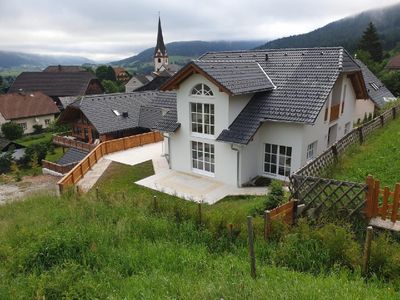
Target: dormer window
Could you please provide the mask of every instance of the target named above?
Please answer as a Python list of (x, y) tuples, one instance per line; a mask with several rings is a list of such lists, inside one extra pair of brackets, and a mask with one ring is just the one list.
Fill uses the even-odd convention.
[(192, 89), (191, 94), (191, 95), (202, 96), (213, 96), (213, 93), (210, 87), (206, 85), (201, 83), (202, 84), (198, 84)]

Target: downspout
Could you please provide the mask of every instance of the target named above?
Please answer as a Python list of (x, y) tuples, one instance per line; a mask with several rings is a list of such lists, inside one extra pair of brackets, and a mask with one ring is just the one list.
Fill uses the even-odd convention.
[[(164, 139), (166, 138), (168, 140), (167, 144), (168, 142), (168, 153), (166, 153), (166, 150), (164, 154), (164, 155), (168, 163), (169, 167), (169, 169), (171, 169), (170, 160), (170, 140), (169, 135), (165, 135), (164, 133), (162, 134)], [(164, 147), (164, 143), (162, 144), (163, 146)], [(166, 149), (162, 149), (164, 150)]]
[(234, 148), (234, 144), (231, 144), (231, 150), (236, 151), (237, 155), (237, 169), (236, 174), (237, 172), (237, 179), (236, 177), (237, 183), (237, 187), (240, 188), (239, 172), (240, 168), (239, 170), (240, 162), (240, 150), (238, 148)]

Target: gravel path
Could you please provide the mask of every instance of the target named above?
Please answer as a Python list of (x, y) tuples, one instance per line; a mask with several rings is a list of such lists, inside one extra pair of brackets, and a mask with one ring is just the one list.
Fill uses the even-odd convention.
[(3, 204), (7, 202), (16, 200), (23, 197), (37, 193), (48, 192), (56, 194), (57, 192), (57, 186), (56, 184), (59, 178), (53, 176), (45, 175), (40, 175), (34, 177), (28, 176), (24, 177), (21, 182), (15, 182), (3, 184), (0, 184), (0, 204)]

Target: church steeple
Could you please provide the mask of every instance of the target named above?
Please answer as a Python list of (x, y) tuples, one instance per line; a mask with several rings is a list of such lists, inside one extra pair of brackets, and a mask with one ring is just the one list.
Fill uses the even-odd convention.
[(157, 43), (155, 49), (154, 54), (155, 72), (158, 72), (164, 66), (168, 65), (168, 56), (167, 51), (165, 46), (162, 32), (161, 21), (160, 17), (159, 15), (158, 26)]

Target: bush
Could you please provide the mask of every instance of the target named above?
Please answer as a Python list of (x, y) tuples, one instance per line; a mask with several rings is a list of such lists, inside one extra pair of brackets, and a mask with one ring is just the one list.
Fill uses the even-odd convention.
[(7, 139), (11, 140), (15, 140), (21, 138), (24, 132), (23, 128), (18, 124), (13, 122), (10, 122), (2, 124), (1, 129), (2, 132)]
[(0, 174), (9, 172), (11, 168), (12, 158), (12, 153), (13, 152), (9, 151), (8, 152), (4, 154), (0, 154)]
[(274, 180), (271, 183), (270, 188), (270, 192), (267, 196), (265, 203), (265, 210), (269, 210), (275, 208), (284, 202), (285, 198), (284, 190), (283, 189), (283, 185), (282, 181)]
[(38, 124), (34, 124), (36, 125), (33, 125), (33, 129), (34, 129), (33, 133), (35, 134), (39, 134), (43, 132), (43, 126)]
[(33, 157), (36, 155), (37, 159), (37, 164), (39, 164), (40, 165), (42, 160), (46, 157), (49, 146), (48, 143), (37, 143), (39, 144), (34, 144), (29, 146), (26, 148), (24, 157), (21, 160), (21, 164), (26, 167), (30, 167), (31, 166)]

